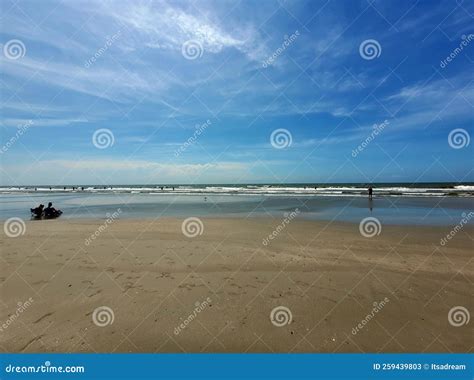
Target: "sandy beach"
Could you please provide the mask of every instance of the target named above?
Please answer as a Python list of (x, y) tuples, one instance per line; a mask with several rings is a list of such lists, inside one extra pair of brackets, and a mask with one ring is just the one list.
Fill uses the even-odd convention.
[(473, 311), (472, 286), (474, 275), (472, 247), (473, 228), (466, 226), (444, 246), (439, 241), (450, 232), (451, 227), (419, 227), (383, 225), (380, 234), (373, 237), (362, 237), (358, 224), (292, 220), (271, 239), (264, 240), (281, 224), (281, 219), (202, 219), (195, 237), (186, 237), (182, 230), (183, 218), (156, 220), (72, 220), (28, 221), (23, 235), (16, 237), (1, 236), (1, 350), (8, 352), (473, 352), (472, 323), (457, 327), (449, 323), (448, 316), (452, 307), (461, 306)]

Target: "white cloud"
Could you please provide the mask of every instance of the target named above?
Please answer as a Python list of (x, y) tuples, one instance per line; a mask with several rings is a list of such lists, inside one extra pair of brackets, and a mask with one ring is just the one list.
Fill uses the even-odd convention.
[[(224, 162), (185, 164), (163, 163), (144, 160), (102, 159), (94, 160), (90, 159), (82, 160), (44, 160), (27, 164), (2, 164), (2, 172), (1, 181), (9, 185), (42, 184), (88, 184), (93, 183), (97, 184), (134, 183), (190, 183), (203, 183), (232, 181), (240, 177), (248, 176), (249, 164), (237, 162)], [(16, 178), (16, 182), (12, 183), (12, 178)]]
[(22, 119), (4, 119), (0, 121), (0, 125), (7, 127), (18, 127), (26, 124), (31, 121), (31, 126), (36, 127), (49, 126), (64, 126), (71, 125), (77, 123), (86, 123), (92, 121), (84, 118), (66, 118), (52, 119), (44, 118), (36, 119), (38, 118)]
[(116, 1), (112, 6), (105, 8), (107, 13), (131, 29), (145, 37), (145, 44), (150, 47), (161, 49), (166, 48), (181, 50), (182, 44), (189, 40), (199, 41), (206, 52), (219, 53), (223, 48), (232, 47), (243, 49), (245, 42), (244, 38), (235, 37), (223, 30), (211, 20), (211, 16), (206, 17), (192, 6), (187, 12), (180, 8), (163, 2), (154, 3), (134, 2), (122, 2), (119, 7)]

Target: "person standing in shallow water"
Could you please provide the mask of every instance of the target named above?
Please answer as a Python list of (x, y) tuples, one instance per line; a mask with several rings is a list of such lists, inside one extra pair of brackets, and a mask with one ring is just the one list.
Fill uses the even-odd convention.
[(369, 186), (368, 191), (368, 196), (370, 200), (372, 199), (373, 195), (373, 190), (372, 186)]

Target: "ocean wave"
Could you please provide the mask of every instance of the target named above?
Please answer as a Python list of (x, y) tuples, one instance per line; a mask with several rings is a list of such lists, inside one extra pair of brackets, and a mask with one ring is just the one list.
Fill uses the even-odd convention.
[[(200, 186), (182, 185), (178, 186), (111, 186), (101, 187), (97, 186), (41, 187), (0, 187), (0, 194), (25, 193), (109, 193), (150, 194), (213, 195), (252, 195), (275, 196), (367, 196), (367, 188), (360, 186), (335, 185), (323, 186), (287, 186), (265, 185), (219, 186)], [(474, 185), (458, 185), (451, 187), (426, 187), (386, 186), (374, 187), (374, 195), (391, 196), (415, 196), (419, 197), (426, 196), (433, 197), (452, 196), (474, 196)]]

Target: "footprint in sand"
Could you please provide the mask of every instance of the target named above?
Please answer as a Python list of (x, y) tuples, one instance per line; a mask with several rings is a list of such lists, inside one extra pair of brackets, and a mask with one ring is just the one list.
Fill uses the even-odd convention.
[(40, 318), (33, 322), (34, 324), (38, 323), (49, 316), (53, 315), (53, 312), (48, 312), (50, 313), (47, 313), (40, 317)]

